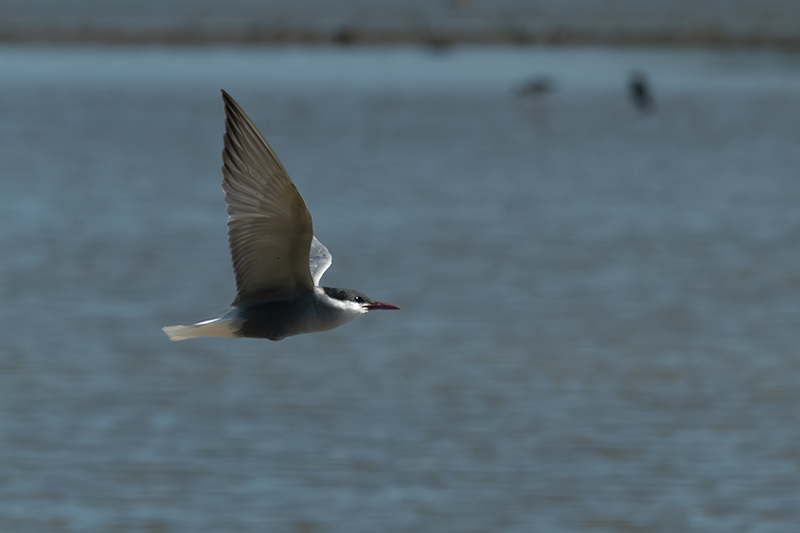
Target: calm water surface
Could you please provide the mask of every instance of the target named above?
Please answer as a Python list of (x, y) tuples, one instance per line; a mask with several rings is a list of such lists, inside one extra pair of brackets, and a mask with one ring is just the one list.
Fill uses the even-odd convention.
[[(0, 291), (0, 530), (9, 531), (564, 532), (788, 532), (800, 525), (800, 208), (800, 56), (779, 53), (515, 48), (396, 49), (276, 48), (5, 48), (0, 48)], [(335, 257), (324, 284), (359, 289), (404, 311), (370, 314), (339, 330), (280, 341), (206, 339), (171, 344), (159, 327), (214, 317), (234, 298), (221, 185), (222, 87), (231, 93), (258, 124), (308, 201), (318, 235)], [(654, 88), (657, 112), (643, 115), (628, 102), (625, 82), (634, 67), (647, 71)], [(515, 90), (535, 76), (550, 76), (553, 92), (522, 98)]]

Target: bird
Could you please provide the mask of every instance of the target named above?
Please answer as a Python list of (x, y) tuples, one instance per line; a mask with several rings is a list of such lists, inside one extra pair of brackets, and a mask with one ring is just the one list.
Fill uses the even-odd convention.
[(326, 247), (314, 236), (312, 218), (303, 198), (274, 152), (252, 121), (231, 96), (222, 90), (225, 113), (225, 133), (223, 137), (223, 188), (227, 209), (227, 232), (237, 291), (229, 311), (219, 317), (189, 325), (166, 326), (162, 328), (172, 342), (198, 337), (264, 338), (276, 341), (293, 335), (330, 330), (345, 324), (372, 310), (400, 310), (397, 306), (371, 299), (360, 291), (319, 286), (320, 279), (332, 262), (332, 256)]
[(539, 76), (530, 79), (518, 87), (515, 91), (517, 95), (523, 98), (543, 96), (552, 93), (555, 89), (555, 85), (552, 79), (546, 76)]
[(649, 113), (654, 111), (655, 101), (651, 87), (645, 74), (639, 71), (635, 71), (629, 76), (628, 89), (630, 97), (633, 103), (638, 109), (644, 113)]

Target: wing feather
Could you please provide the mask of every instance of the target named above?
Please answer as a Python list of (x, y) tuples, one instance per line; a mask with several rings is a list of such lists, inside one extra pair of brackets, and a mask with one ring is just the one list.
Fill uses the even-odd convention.
[(313, 288), (314, 283), (309, 266), (309, 255), (313, 234), (312, 219), (303, 199), (275, 154), (254, 124), (239, 106), (226, 92), (222, 91), (226, 114), (223, 156), (223, 184), (228, 214), (228, 237), (237, 287), (237, 294), (233, 306), (269, 298), (289, 298)]
[(332, 256), (326, 247), (315, 237), (313, 237), (311, 245), (309, 260), (309, 265), (314, 284), (316, 286), (318, 286), (322, 276), (332, 263)]

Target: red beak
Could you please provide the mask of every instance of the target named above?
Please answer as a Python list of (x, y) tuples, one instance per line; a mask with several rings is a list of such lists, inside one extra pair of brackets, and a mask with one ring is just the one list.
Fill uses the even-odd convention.
[(391, 304), (376, 301), (376, 302), (367, 305), (367, 309), (372, 310), (382, 309), (389, 310), (400, 310), (400, 308)]

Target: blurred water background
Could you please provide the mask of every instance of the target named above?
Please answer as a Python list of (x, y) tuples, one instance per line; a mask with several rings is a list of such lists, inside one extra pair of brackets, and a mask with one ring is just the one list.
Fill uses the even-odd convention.
[[(0, 531), (297, 532), (787, 532), (800, 525), (800, 359), (800, 209), (800, 54), (772, 49), (471, 45), (330, 46), (213, 44), (128, 46), (31, 44), (0, 46), (0, 291)], [(221, 87), (237, 99), (268, 139), (307, 201), (318, 236), (334, 254), (324, 285), (354, 288), (403, 308), (401, 312), (370, 314), (340, 329), (281, 341), (205, 339), (170, 344), (160, 327), (215, 317), (233, 298), (220, 170), (223, 123)], [(656, 103), (648, 113), (636, 108), (629, 95), (628, 80), (636, 70), (645, 74)]]

